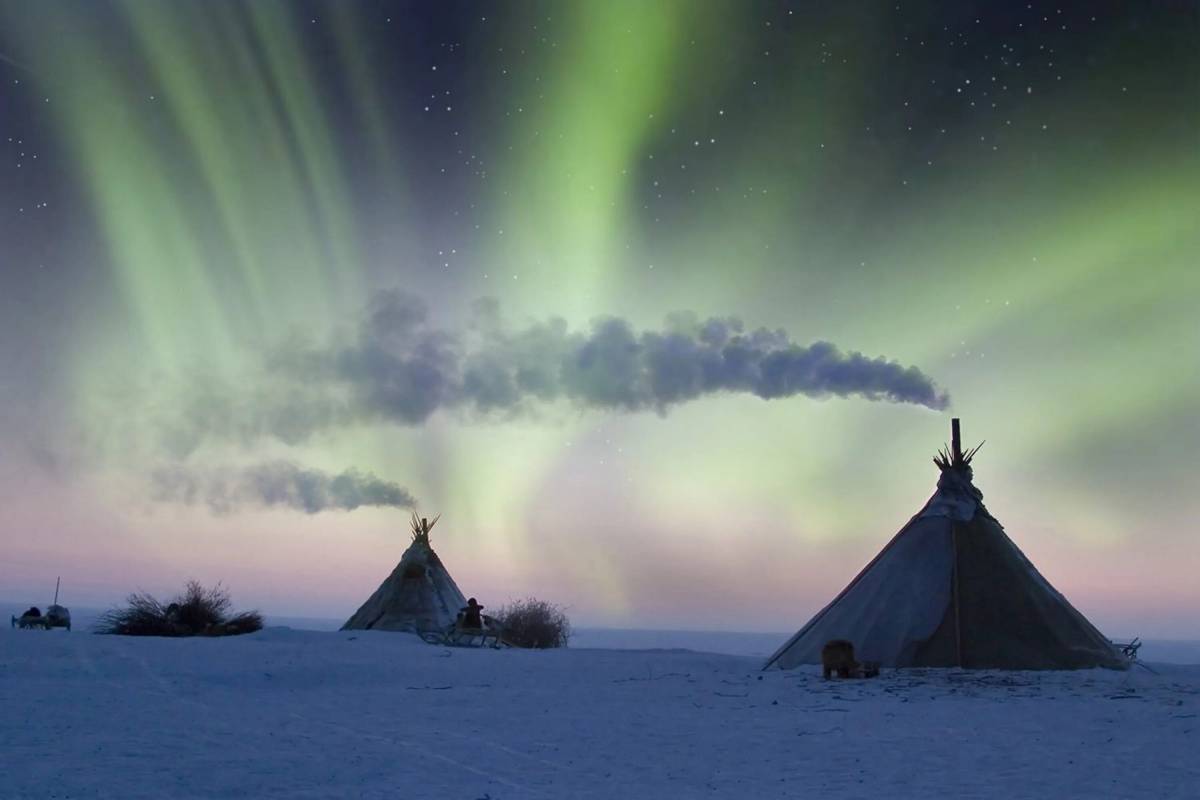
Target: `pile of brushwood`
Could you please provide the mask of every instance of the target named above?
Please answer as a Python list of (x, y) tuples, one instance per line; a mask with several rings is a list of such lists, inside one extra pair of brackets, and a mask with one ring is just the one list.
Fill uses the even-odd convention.
[(179, 637), (188, 636), (223, 636), (244, 634), (260, 630), (263, 624), (261, 615), (256, 611), (231, 614), (231, 601), (228, 591), (219, 584), (212, 588), (207, 588), (195, 581), (189, 581), (183, 593), (167, 604), (146, 593), (134, 593), (128, 596), (125, 606), (112, 609), (102, 615), (95, 628), (97, 633), (118, 635)]
[(572, 633), (569, 621), (563, 609), (551, 603), (533, 598), (529, 598), (510, 603), (502, 608), (496, 616), (503, 629), (503, 642), (517, 647), (541, 649), (565, 647)]

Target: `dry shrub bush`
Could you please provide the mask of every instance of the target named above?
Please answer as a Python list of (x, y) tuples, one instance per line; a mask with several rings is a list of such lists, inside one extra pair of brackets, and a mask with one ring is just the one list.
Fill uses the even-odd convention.
[(243, 612), (230, 615), (231, 602), (228, 591), (219, 584), (209, 589), (194, 581), (189, 581), (183, 593), (166, 605), (147, 593), (134, 593), (128, 596), (125, 607), (114, 608), (103, 614), (97, 624), (96, 632), (106, 634), (144, 636), (212, 636), (235, 635), (256, 631), (262, 629), (262, 617), (257, 611)]
[(512, 602), (502, 608), (496, 616), (504, 630), (504, 641), (515, 646), (539, 649), (565, 647), (572, 633), (569, 621), (563, 609), (555, 604), (532, 598)]

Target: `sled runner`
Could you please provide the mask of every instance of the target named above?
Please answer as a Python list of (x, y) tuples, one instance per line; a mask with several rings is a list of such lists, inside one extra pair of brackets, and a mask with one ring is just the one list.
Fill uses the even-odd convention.
[(423, 633), (421, 638), (428, 643), (466, 647), (486, 647), (498, 648), (503, 645), (502, 628), (494, 618), (483, 615), (484, 626), (480, 628), (465, 626), (457, 622), (441, 632), (431, 631)]

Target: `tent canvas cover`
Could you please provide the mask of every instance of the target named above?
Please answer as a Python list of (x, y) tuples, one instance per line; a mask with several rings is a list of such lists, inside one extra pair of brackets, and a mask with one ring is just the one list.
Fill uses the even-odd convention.
[(455, 622), (458, 611), (466, 605), (466, 600), (446, 568), (430, 545), (429, 533), (438, 518), (432, 521), (414, 516), (412, 522), (413, 540), (390, 575), (343, 626), (342, 630), (379, 630), (408, 632), (420, 634), (432, 631), (442, 632)]
[(960, 449), (958, 419), (953, 420), (952, 448), (934, 459), (942, 472), (933, 497), (839, 595), (791, 638), (767, 662), (764, 668), (791, 668), (804, 664), (820, 664), (822, 646), (831, 639), (851, 640), (857, 660), (877, 662), (886, 667), (956, 667), (978, 669), (1030, 669), (1127, 668), (1130, 662), (1038, 572), (982, 503), (982, 493), (972, 484), (971, 460), (977, 448), (965, 454)]

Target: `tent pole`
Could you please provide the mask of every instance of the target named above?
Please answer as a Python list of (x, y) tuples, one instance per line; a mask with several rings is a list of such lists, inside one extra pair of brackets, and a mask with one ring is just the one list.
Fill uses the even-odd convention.
[(959, 573), (958, 564), (959, 560), (957, 543), (958, 535), (958, 526), (953, 524), (952, 529), (953, 569), (952, 574), (952, 587), (954, 610), (956, 648), (957, 663), (959, 668), (963, 668), (959, 591)]
[[(963, 666), (960, 607), (959, 574), (958, 568), (959, 560), (957, 541), (958, 537), (958, 525), (953, 525), (952, 530), (952, 535), (954, 566), (952, 578), (953, 584), (953, 595), (955, 626), (956, 654), (959, 669)], [(961, 446), (960, 418), (952, 418), (952, 450), (951, 454), (952, 462), (955, 466), (961, 466), (963, 462)]]

